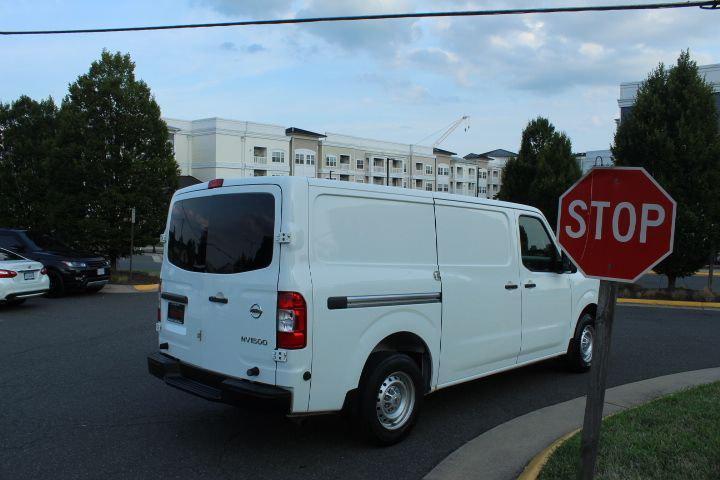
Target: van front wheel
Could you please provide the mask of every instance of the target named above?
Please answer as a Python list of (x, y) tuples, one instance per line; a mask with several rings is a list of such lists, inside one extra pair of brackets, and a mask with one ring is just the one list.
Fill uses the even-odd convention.
[(572, 371), (581, 373), (587, 371), (591, 368), (595, 338), (595, 318), (589, 313), (585, 313), (579, 320), (574, 337), (571, 341), (566, 357), (567, 364)]
[(399, 441), (407, 435), (414, 425), (423, 399), (422, 383), (422, 375), (416, 363), (407, 354), (388, 353), (376, 354), (370, 359), (360, 386), (358, 418), (360, 426), (371, 439), (382, 445), (390, 445)]

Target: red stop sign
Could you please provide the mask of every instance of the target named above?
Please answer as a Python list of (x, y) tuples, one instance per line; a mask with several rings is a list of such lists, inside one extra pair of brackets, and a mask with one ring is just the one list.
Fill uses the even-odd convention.
[(633, 282), (672, 252), (676, 206), (675, 202), (667, 193), (643, 168), (627, 167), (594, 168), (563, 194), (559, 199), (558, 240), (562, 247), (586, 276), (606, 280)]

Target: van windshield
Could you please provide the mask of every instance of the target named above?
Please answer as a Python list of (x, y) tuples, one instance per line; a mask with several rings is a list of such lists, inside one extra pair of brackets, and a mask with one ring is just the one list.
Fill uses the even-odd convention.
[(233, 274), (266, 268), (272, 262), (275, 215), (275, 201), (273, 195), (266, 193), (240, 193), (216, 195), (176, 201), (173, 206), (171, 214), (168, 239), (168, 258), (171, 263), (182, 269), (195, 272), (222, 274)]

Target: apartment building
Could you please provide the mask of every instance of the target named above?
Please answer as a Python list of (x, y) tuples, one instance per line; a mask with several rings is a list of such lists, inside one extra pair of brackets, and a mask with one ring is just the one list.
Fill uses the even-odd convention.
[[(620, 123), (630, 112), (634, 104), (639, 89), (643, 82), (641, 81), (633, 81), (631, 82), (625, 82), (620, 84), (620, 96), (618, 100), (618, 104), (620, 108)], [(720, 111), (720, 64), (698, 66), (699, 73), (706, 81), (712, 85), (716, 108)]]
[(336, 133), (319, 133), (294, 127), (287, 128), (282, 126), (215, 118), (188, 121), (166, 118), (169, 134), (181, 172), (181, 184), (185, 185), (214, 178), (231, 178), (257, 176), (292, 175), (325, 178), (433, 191), (437, 190), (473, 196), (478, 195), (478, 170), (476, 161), (455, 157), (453, 152), (420, 145), (412, 145), (371, 139)]
[(465, 156), (464, 160), (472, 160), (476, 162), (481, 172), (481, 177), (479, 181), (480, 196), (487, 198), (496, 198), (502, 185), (502, 173), (508, 160), (517, 157), (517, 153), (512, 152), (504, 149), (498, 149), (479, 154), (472, 153)]
[(320, 143), (321, 160), (316, 173), (319, 178), (324, 178), (409, 188), (434, 191), (436, 184), (435, 174), (436, 168), (436, 160), (430, 147), (383, 141), (335, 133), (327, 133)]
[(463, 195), (484, 197), (478, 186), (479, 177), (481, 170), (475, 160), (458, 157), (456, 153), (443, 149), (435, 148), (434, 151), (437, 161), (437, 190)]

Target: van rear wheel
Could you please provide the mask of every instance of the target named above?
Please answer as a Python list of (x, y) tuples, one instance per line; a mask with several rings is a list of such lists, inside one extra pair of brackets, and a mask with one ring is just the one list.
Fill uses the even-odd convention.
[(360, 384), (357, 417), (361, 428), (370, 439), (381, 445), (390, 445), (398, 442), (408, 434), (414, 425), (423, 399), (422, 375), (416, 363), (408, 355), (389, 352), (382, 352), (371, 357)]

